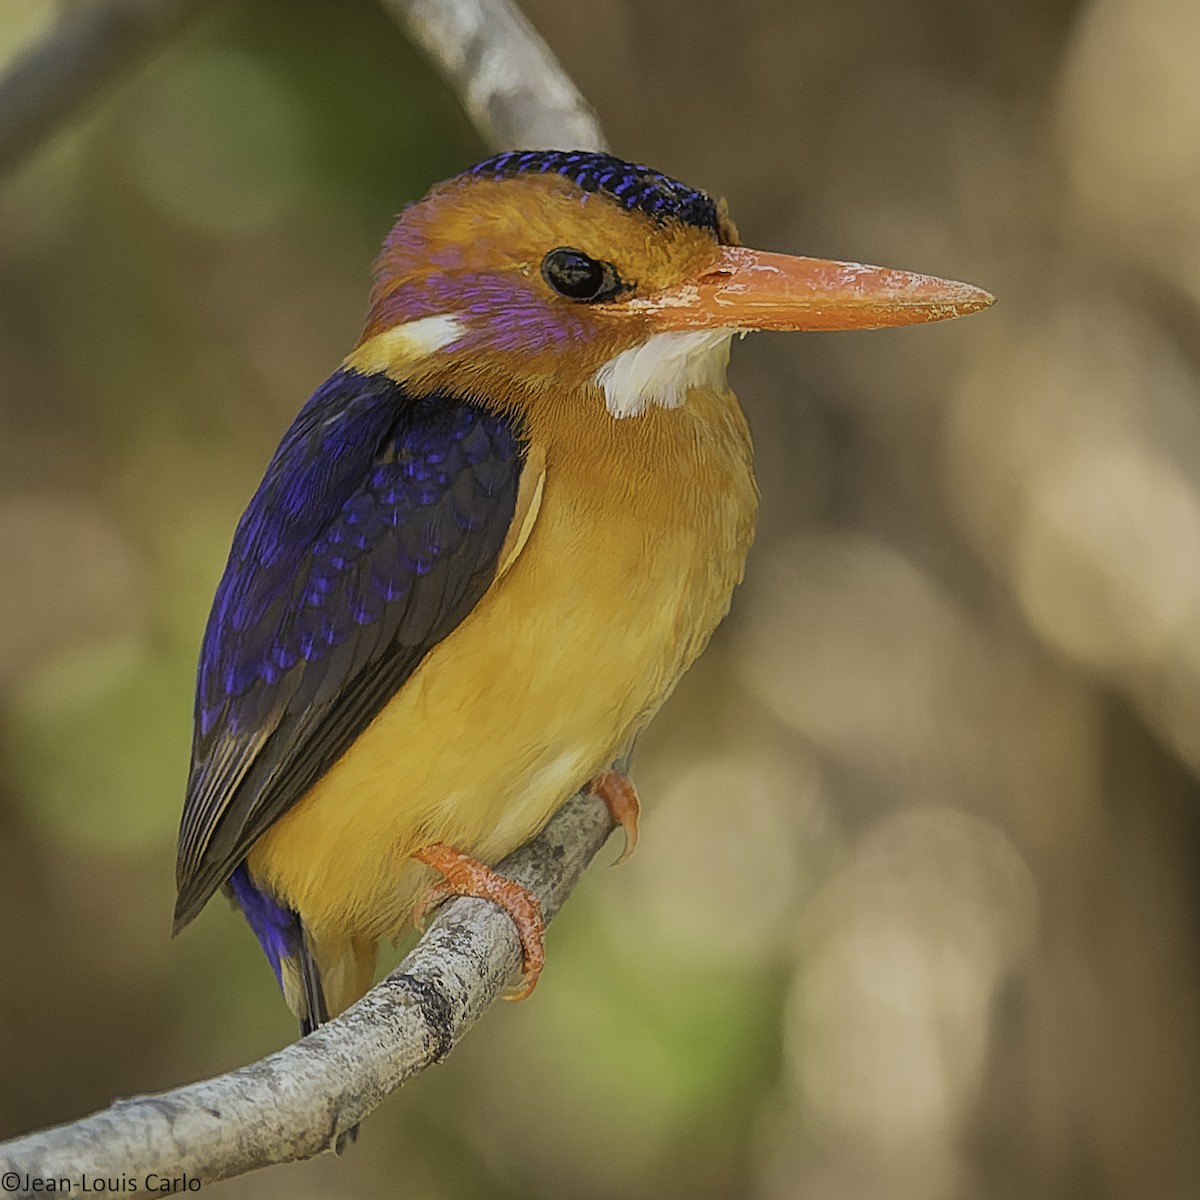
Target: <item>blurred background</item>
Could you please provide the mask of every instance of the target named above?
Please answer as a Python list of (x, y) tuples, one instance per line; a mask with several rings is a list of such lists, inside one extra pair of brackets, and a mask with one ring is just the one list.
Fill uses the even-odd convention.
[[(347, 1157), (271, 1169), (221, 1186), (226, 1196), (784, 1200), (1183, 1200), (1200, 1194), (1200, 279), (1200, 7), (1191, 0), (911, 1), (525, 0), (525, 9), (597, 109), (615, 150), (729, 198), (747, 245), (899, 266), (974, 281), (1000, 297), (991, 313), (942, 326), (867, 334), (760, 335), (736, 347), (731, 374), (757, 437), (763, 504), (760, 534), (732, 615), (643, 742), (635, 772), (647, 807), (641, 850), (626, 868), (593, 870), (548, 935), (549, 966), (531, 1003), (497, 1006), (451, 1057), (384, 1104)], [(172, 943), (173, 847), (188, 757), (194, 656), (233, 527), (286, 423), (357, 338), (374, 251), (400, 206), (485, 153), (450, 94), (371, 0), (226, 0), (202, 17), (0, 187), (0, 1136), (241, 1065), (290, 1041), (295, 1029), (252, 936), (221, 901)], [(8, 60), (53, 23), (52, 0), (3, 0), (0, 60)]]

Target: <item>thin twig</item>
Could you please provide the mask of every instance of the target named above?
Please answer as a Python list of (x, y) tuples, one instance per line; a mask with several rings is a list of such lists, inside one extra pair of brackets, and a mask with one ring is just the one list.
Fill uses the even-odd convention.
[(380, 0), (383, 5), (444, 74), (479, 133), (494, 150), (546, 148), (600, 150), (607, 148), (597, 117), (536, 31), (510, 0)]
[(0, 79), (0, 177), (11, 171), (56, 131), (90, 107), (100, 93), (172, 35), (204, 4), (206, 0), (96, 0), (66, 8), (48, 34), (18, 55)]
[[(0, 1143), (0, 1180), (6, 1193), (31, 1191), (36, 1180), (69, 1178), (80, 1192), (82, 1177), (123, 1175), (145, 1188), (148, 1175), (194, 1178), (206, 1184), (265, 1165), (306, 1159), (328, 1148), (410, 1077), (442, 1059), (491, 1004), (521, 965), (520, 945), (511, 919), (490, 902), (458, 898), (440, 909), (420, 943), (389, 976), (352, 1007), (308, 1037), (257, 1062), (221, 1076), (162, 1093), (126, 1099), (81, 1120)], [(547, 922), (557, 913), (614, 826), (607, 809), (594, 796), (580, 795), (568, 801), (536, 839), (504, 860), (498, 870), (537, 894)]]

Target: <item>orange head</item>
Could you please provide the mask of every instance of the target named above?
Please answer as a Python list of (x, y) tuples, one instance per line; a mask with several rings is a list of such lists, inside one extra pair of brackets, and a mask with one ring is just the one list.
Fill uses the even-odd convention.
[(742, 247), (722, 202), (643, 166), (596, 153), (547, 151), (502, 154), (438, 186), (402, 214), (380, 254), (367, 327), (351, 364), (383, 370), (401, 361), (406, 379), (494, 393), (520, 385), (597, 388), (614, 418), (633, 415), (654, 403), (670, 408), (722, 366), (729, 340), (736, 331), (862, 329), (946, 319), (990, 305), (993, 297), (969, 285), (883, 268), (758, 252)]

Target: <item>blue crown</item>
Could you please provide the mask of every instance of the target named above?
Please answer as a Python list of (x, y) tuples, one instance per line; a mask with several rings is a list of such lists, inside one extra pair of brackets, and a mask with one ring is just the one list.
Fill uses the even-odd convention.
[(553, 173), (569, 179), (586, 192), (601, 192), (627, 209), (639, 209), (661, 224), (670, 219), (716, 232), (718, 225), (716, 204), (706, 192), (692, 188), (645, 165), (631, 163), (608, 154), (577, 151), (512, 151), (492, 157), (469, 169), (466, 175), (499, 179), (525, 173)]

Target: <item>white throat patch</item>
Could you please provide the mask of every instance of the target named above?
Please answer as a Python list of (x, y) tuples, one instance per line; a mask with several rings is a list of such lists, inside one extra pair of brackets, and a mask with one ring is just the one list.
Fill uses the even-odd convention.
[(674, 408), (682, 404), (689, 390), (699, 387), (724, 388), (731, 339), (735, 331), (730, 328), (682, 332), (676, 331), (655, 334), (646, 341), (622, 352), (603, 364), (595, 374), (595, 381), (603, 390), (608, 411), (616, 419), (638, 415), (651, 405)]

